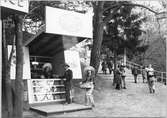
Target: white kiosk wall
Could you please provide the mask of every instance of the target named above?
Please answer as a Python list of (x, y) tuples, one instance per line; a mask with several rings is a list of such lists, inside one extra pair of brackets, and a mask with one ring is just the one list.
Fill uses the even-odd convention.
[(76, 51), (66, 50), (64, 54), (65, 54), (65, 61), (70, 67), (70, 68), (73, 72), (73, 79), (82, 79), (82, 75), (80, 61), (79, 52)]
[(74, 12), (75, 11), (70, 11), (57, 8), (47, 7), (46, 8), (46, 27), (46, 33), (50, 33), (64, 35), (72, 36), (77, 37), (83, 37), (92, 38), (93, 35), (92, 30), (93, 32), (92, 25), (92, 14), (90, 14), (86, 13), (86, 14)]
[[(24, 59), (23, 66), (23, 79), (31, 79), (30, 64), (29, 51), (28, 47), (23, 47), (23, 55), (24, 53), (23, 58)], [(15, 79), (16, 69), (16, 51), (14, 48), (14, 52), (11, 63), (11, 70), (10, 71), (11, 79)], [(8, 59), (9, 57), (12, 47), (10, 44), (8, 47)]]

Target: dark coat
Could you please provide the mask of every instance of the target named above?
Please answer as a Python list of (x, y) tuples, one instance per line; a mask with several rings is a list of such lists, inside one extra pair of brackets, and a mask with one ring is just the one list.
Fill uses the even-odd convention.
[(132, 69), (132, 74), (134, 75), (138, 75), (138, 70), (135, 68)]
[(67, 82), (68, 82), (72, 80), (73, 76), (72, 70), (68, 69), (69, 70), (66, 70), (64, 74), (64, 79), (65, 77)]
[[(63, 83), (66, 84), (64, 85), (71, 86), (71, 81), (73, 77), (73, 73), (72, 70), (68, 69), (67, 69), (64, 74), (65, 75), (58, 77), (61, 78), (65, 78), (67, 80)], [(70, 86), (70, 88), (71, 88), (71, 87)]]
[(108, 68), (112, 68), (113, 66), (112, 62), (111, 61), (107, 61)]
[(121, 71), (118, 69), (116, 69), (116, 73), (114, 74), (116, 74), (115, 78), (116, 76), (116, 81), (114, 81), (118, 84), (121, 84)]

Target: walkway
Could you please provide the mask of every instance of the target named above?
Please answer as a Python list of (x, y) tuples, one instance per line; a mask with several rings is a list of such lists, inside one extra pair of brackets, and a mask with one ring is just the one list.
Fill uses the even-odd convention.
[[(148, 87), (146, 83), (142, 83), (142, 78), (141, 80), (140, 76), (137, 84), (134, 83), (132, 76), (130, 76), (126, 78), (127, 82), (127, 89), (119, 90), (115, 90), (112, 85), (112, 76), (105, 75), (101, 74), (99, 74), (96, 84), (98, 88), (94, 91), (95, 103), (96, 101), (96, 107), (92, 110), (81, 111), (62, 114), (58, 114), (50, 116), (47, 118), (56, 117), (100, 117), (104, 116), (117, 117), (165, 117), (167, 109), (166, 111), (167, 105), (166, 107), (167, 91), (167, 86), (164, 85), (160, 83), (156, 83), (156, 93), (154, 94), (150, 94), (148, 90)], [(24, 118), (27, 118), (32, 115), (36, 117), (37, 118), (46, 118), (44, 117), (34, 113), (33, 114), (29, 112), (26, 116), (28, 116)]]

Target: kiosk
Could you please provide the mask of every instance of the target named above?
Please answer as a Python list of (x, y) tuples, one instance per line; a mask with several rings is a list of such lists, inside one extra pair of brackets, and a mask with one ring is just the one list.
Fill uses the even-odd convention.
[[(63, 75), (64, 71), (64, 66), (63, 68), (64, 63), (68, 63), (73, 72), (73, 79), (82, 79), (82, 76), (80, 62), (79, 53), (75, 51), (69, 49), (74, 46), (81, 41), (86, 38), (92, 38), (92, 14), (83, 14), (71, 11), (64, 10), (50, 7), (46, 7), (45, 12), (45, 23), (37, 34), (29, 39), (24, 41), (24, 45), (28, 52), (27, 54), (29, 58), (28, 62), (30, 63), (30, 73), (31, 77), (27, 80), (28, 88), (28, 102), (30, 106), (33, 110), (39, 111), (45, 114), (52, 113), (69, 111), (86, 109), (90, 109), (92, 107), (72, 103), (71, 106), (65, 106), (60, 104), (65, 101), (65, 97), (66, 93), (62, 79), (54, 77), (48, 78), (41, 78), (43, 66), (46, 63), (50, 63), (52, 66), (52, 75)], [(50, 106), (45, 106), (49, 104), (53, 104)], [(54, 104), (54, 109), (53, 107)]]

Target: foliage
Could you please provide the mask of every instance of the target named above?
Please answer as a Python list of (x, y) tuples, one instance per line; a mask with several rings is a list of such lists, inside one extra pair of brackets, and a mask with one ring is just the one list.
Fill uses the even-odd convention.
[[(141, 28), (146, 31), (140, 37), (141, 41), (142, 40), (141, 44), (144, 45), (148, 45), (148, 48), (145, 53), (139, 54), (137, 54), (133, 61), (138, 63), (148, 65), (149, 63), (153, 64), (155, 69), (158, 70), (162, 71), (166, 71), (166, 61), (165, 63), (166, 57), (166, 47), (165, 36), (167, 36), (167, 18), (163, 17), (158, 18), (146, 10), (144, 9), (138, 9), (139, 12), (143, 14), (140, 15), (143, 17), (147, 17), (147, 21), (143, 23)], [(165, 2), (167, 1), (157, 1), (157, 6), (153, 6), (153, 4), (149, 3), (144, 5), (146, 5), (159, 12), (162, 12), (167, 11), (167, 10), (165, 6)]]
[[(134, 6), (121, 6), (121, 7), (110, 21), (106, 25), (106, 29), (104, 34), (104, 38), (103, 45), (106, 45), (109, 49), (113, 51), (115, 50), (117, 54), (118, 55), (123, 54), (125, 47), (128, 51), (128, 57), (132, 57), (135, 54), (143, 52), (147, 49), (147, 46), (140, 46), (141, 40), (139, 40), (139, 36), (141, 35), (143, 31), (142, 31), (140, 26), (146, 19), (147, 18), (142, 18), (141, 19), (140, 14), (134, 13), (132, 13), (132, 8), (133, 10)], [(109, 10), (104, 13), (105, 17), (106, 17), (110, 14), (111, 10)], [(120, 5), (122, 3), (129, 3), (131, 2), (124, 1), (120, 1)]]

